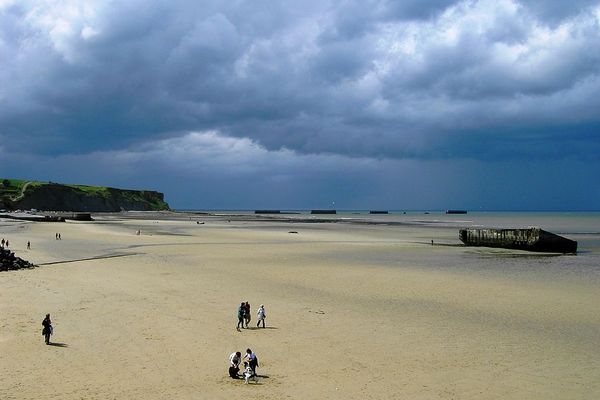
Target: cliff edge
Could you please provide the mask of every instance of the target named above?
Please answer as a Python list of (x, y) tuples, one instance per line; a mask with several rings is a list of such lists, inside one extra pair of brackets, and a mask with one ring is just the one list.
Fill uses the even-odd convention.
[(34, 209), (46, 211), (106, 212), (117, 212), (125, 210), (144, 211), (150, 211), (169, 210), (169, 206), (164, 200), (163, 193), (152, 191), (129, 190), (106, 187), (79, 185), (72, 185), (8, 179), (1, 179), (0, 184), (0, 208), (10, 210), (25, 210)]

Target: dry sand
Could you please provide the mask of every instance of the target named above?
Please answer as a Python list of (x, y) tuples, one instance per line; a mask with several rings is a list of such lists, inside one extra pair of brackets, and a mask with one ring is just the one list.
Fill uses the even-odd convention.
[[(93, 223), (29, 223), (0, 220), (0, 236), (9, 237), (12, 249), (22, 258), (43, 265), (35, 269), (0, 273), (0, 399), (222, 399), (226, 398), (281, 399), (590, 399), (600, 398), (600, 291), (596, 282), (570, 275), (555, 277), (533, 272), (506, 274), (487, 269), (477, 270), (445, 265), (444, 260), (458, 260), (468, 250), (458, 247), (428, 245), (429, 240), (453, 242), (457, 231), (434, 228), (271, 223), (204, 218), (203, 226), (187, 220), (122, 219), (106, 215)], [(251, 347), (260, 358), (259, 374), (266, 376), (256, 386), (227, 378), (228, 354)], [(237, 305), (247, 299), (251, 304), (254, 325), (258, 304), (265, 303), (268, 329), (235, 330)], [(44, 346), (40, 322), (48, 311), (53, 317), (56, 346)], [(61, 232), (63, 241), (53, 239), (56, 231)], [(25, 250), (27, 240), (31, 240), (32, 250)]]

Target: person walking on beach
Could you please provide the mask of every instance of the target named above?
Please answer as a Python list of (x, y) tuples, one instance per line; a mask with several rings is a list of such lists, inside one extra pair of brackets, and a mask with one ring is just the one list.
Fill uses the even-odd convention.
[(243, 359), (248, 361), (250, 367), (255, 375), (256, 375), (256, 369), (259, 365), (258, 364), (258, 359), (256, 355), (256, 353), (255, 355), (249, 347), (246, 351), (246, 354)]
[(245, 304), (246, 303), (242, 302), (239, 307), (238, 310), (238, 319), (237, 330), (240, 331), (240, 324), (243, 329), (244, 327), (244, 323), (245, 313), (246, 307), (245, 309)]
[(53, 330), (52, 323), (50, 318), (50, 314), (46, 314), (46, 316), (42, 322), (43, 329), (42, 332), (42, 336), (43, 334), (45, 338), (45, 342), (48, 346), (50, 343), (50, 336), (53, 334)]
[(244, 317), (246, 325), (246, 328), (249, 328), (249, 323), (251, 319), (251, 310), (250, 303), (247, 301), (246, 300), (245, 307), (245, 317)]
[(229, 358), (230, 363), (229, 370), (229, 376), (234, 379), (238, 379), (239, 365), (241, 361), (241, 352), (237, 351), (239, 352), (232, 353)]
[(266, 315), (265, 311), (264, 306), (262, 303), (257, 311), (257, 320), (258, 318), (257, 325), (255, 326), (259, 327), (259, 326), (262, 321), (263, 328), (265, 328), (265, 321)]
[(29, 251), (30, 247), (30, 241), (28, 241), (27, 244), (27, 248)]

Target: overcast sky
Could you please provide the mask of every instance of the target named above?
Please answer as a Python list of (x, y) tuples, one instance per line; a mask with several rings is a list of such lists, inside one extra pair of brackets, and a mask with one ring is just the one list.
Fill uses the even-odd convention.
[(163, 191), (172, 207), (203, 209), (244, 208), (432, 209), (461, 208), (472, 210), (600, 210), (600, 0), (542, 0), (266, 1), (130, 0), (118, 1), (0, 0), (0, 176)]

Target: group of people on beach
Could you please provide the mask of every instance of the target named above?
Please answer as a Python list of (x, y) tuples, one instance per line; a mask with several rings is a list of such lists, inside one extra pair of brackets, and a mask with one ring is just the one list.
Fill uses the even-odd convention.
[[(246, 351), (246, 355), (242, 358), (241, 352), (235, 352), (230, 355), (229, 360), (229, 376), (234, 379), (244, 379), (247, 384), (251, 380), (258, 383), (258, 376), (256, 373), (256, 367), (258, 367), (258, 359), (255, 353), (249, 348)], [(238, 322), (236, 329), (240, 332), (240, 327), (248, 329), (251, 318), (251, 307), (250, 302), (246, 301), (241, 303), (237, 310)], [(264, 305), (262, 303), (257, 311), (257, 322), (256, 327), (258, 328), (262, 322), (262, 328), (266, 327), (265, 323), (266, 313)], [(240, 375), (240, 364), (242, 361), (244, 365), (244, 370)]]
[[(5, 247), (9, 247), (9, 240), (4, 238), (3, 237), (0, 241), (0, 247), (4, 248)], [(61, 234), (59, 233), (55, 233), (55, 239), (58, 240), (62, 240)], [(29, 241), (27, 241), (26, 247), (29, 251), (31, 248), (31, 242)]]
[[(257, 356), (249, 347), (242, 359), (242, 353), (238, 351), (231, 354), (229, 358), (229, 377), (236, 379), (245, 379), (246, 384), (251, 380), (258, 383), (258, 376), (255, 369), (259, 366)], [(246, 301), (241, 303), (238, 309), (238, 325), (237, 329), (239, 332), (240, 326), (244, 329), (244, 322), (247, 329), (251, 320), (250, 313), (250, 303)], [(50, 314), (46, 314), (42, 322), (42, 334), (47, 345), (50, 345), (50, 337), (53, 333), (53, 328)], [(257, 311), (257, 328), (262, 321), (263, 328), (265, 328), (266, 311), (262, 303)], [(240, 365), (243, 361), (244, 366), (244, 370), (240, 375)]]
[[(9, 247), (9, 240), (7, 239), (2, 238), (0, 242), (0, 248)], [(31, 249), (31, 244), (28, 240), (26, 246), (28, 250)]]
[[(240, 326), (247, 329), (251, 320), (251, 308), (250, 303), (247, 301), (241, 303), (238, 309), (237, 316), (238, 314), (238, 323), (236, 329), (240, 332)], [(258, 320), (256, 325), (258, 328), (261, 323), (264, 329), (265, 327), (265, 322), (266, 314), (265, 309), (262, 303), (257, 311), (257, 318)]]
[[(233, 352), (229, 357), (229, 376), (234, 379), (244, 379), (247, 384), (250, 381), (258, 382), (258, 376), (255, 369), (259, 366), (257, 355), (248, 347), (246, 353), (243, 357), (240, 351)], [(251, 320), (251, 307), (249, 302), (247, 301), (241, 303), (238, 309), (238, 320), (237, 331), (241, 328), (249, 328), (249, 324)], [(42, 332), (46, 345), (50, 345), (50, 338), (53, 333), (53, 328), (50, 314), (47, 314), (42, 322), (43, 327)], [(257, 311), (257, 328), (262, 323), (263, 328), (265, 328), (265, 322), (266, 314), (264, 305), (262, 303)], [(244, 369), (240, 374), (240, 365), (243, 361)]]
[[(238, 351), (231, 354), (229, 358), (229, 376), (234, 379), (244, 378), (247, 384), (251, 380), (257, 382), (257, 378), (256, 369), (259, 365), (258, 364), (258, 359), (255, 353), (254, 354), (250, 348), (248, 348), (244, 357), (242, 358), (241, 352)], [(244, 372), (240, 377), (240, 363), (243, 362), (244, 366)]]

